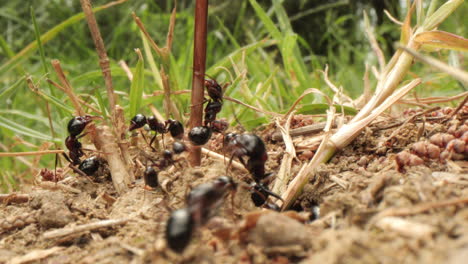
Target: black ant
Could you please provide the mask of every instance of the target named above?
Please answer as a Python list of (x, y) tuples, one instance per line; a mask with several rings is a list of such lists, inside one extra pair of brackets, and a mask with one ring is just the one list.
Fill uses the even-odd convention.
[(216, 80), (212, 79), (205, 79), (204, 82), (204, 84), (207, 90), (209, 96), (213, 101), (217, 101), (222, 103), (223, 97), (223, 88), (218, 84)]
[(197, 146), (206, 144), (211, 137), (212, 133), (212, 131), (211, 127), (207, 126), (196, 126), (198, 127), (193, 127), (190, 131), (188, 135), (189, 140), (195, 145)]
[(204, 118), (204, 122), (205, 126), (207, 126), (216, 119), (216, 115), (221, 111), (222, 107), (222, 102), (220, 101), (213, 101), (209, 100), (204, 110), (205, 112)]
[(187, 207), (172, 212), (166, 226), (166, 240), (170, 248), (177, 253), (181, 253), (187, 246), (196, 227), (200, 226), (206, 223), (216, 210), (221, 204), (228, 191), (234, 192), (238, 186), (229, 176), (222, 176), (209, 183), (202, 184), (194, 188), (188, 195), (186, 201)]
[[(164, 134), (169, 132), (173, 138), (179, 140), (183, 138), (184, 132), (183, 124), (179, 121), (171, 119), (166, 120), (165, 122), (159, 122), (155, 116), (148, 117), (148, 118), (141, 114), (137, 114), (132, 118), (130, 123), (129, 130), (130, 131), (140, 128), (147, 124), (151, 130), (161, 134), (164, 137), (164, 136)], [(152, 146), (157, 134), (155, 134), (148, 145)], [(164, 139), (163, 137), (163, 143)]]
[(186, 145), (181, 142), (177, 141), (176, 140), (173, 144), (172, 149), (173, 149), (173, 153), (178, 154), (183, 153), (181, 152), (187, 151), (187, 149)]
[[(227, 168), (228, 169), (234, 157), (237, 157), (239, 160), (250, 173), (254, 181), (254, 183), (251, 188), (251, 198), (256, 206), (268, 205), (268, 196), (272, 196), (281, 200), (283, 199), (279, 195), (274, 193), (267, 188), (266, 183), (270, 180), (273, 175), (272, 173), (265, 173), (265, 164), (268, 157), (265, 145), (261, 138), (254, 134), (240, 134), (230, 133), (225, 136), (225, 144), (230, 152), (231, 151), (232, 155), (229, 161)], [(248, 156), (248, 161), (244, 161), (244, 156)]]
[(147, 166), (144, 172), (144, 175), (145, 189), (149, 188), (153, 189), (157, 187), (158, 185), (158, 172), (151, 166)]
[(86, 159), (81, 162), (78, 168), (78, 169), (86, 174), (86, 175), (90, 176), (94, 175), (99, 168), (101, 163), (97, 157), (93, 156), (91, 157)]
[(92, 117), (88, 115), (84, 116), (78, 116), (71, 119), (68, 123), (67, 128), (69, 135), (65, 140), (65, 144), (69, 152), (69, 156), (73, 165), (79, 165), (81, 162), (80, 158), (84, 155), (82, 148), (82, 144), (77, 140), (85, 135), (80, 135), (88, 124), (92, 121)]

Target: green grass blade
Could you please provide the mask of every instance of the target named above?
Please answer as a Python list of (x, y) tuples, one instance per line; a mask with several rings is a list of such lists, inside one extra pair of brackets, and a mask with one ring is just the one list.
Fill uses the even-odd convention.
[(131, 85), (129, 97), (130, 102), (129, 103), (129, 116), (132, 117), (136, 115), (141, 106), (143, 92), (144, 86), (144, 61), (141, 52), (137, 49), (138, 57), (138, 61), (135, 70), (133, 74), (133, 79)]
[(0, 126), (10, 130), (16, 133), (16, 134), (28, 136), (30, 137), (48, 141), (60, 142), (61, 140), (57, 138), (55, 139), (54, 139), (50, 136), (36, 131), (20, 124), (16, 123), (1, 116), (0, 117)]
[[(4, 74), (10, 70), (22, 61), (30, 57), (31, 55), (38, 47), (37, 41), (34, 41), (29, 44), (12, 58), (0, 66), (0, 75)], [(52, 39), (59, 33), (64, 30), (68, 27), (76, 23), (84, 18), (85, 16), (83, 12), (81, 12), (69, 18), (51, 29), (45, 33), (40, 37), (40, 41), (44, 44)], [(93, 8), (93, 12), (96, 13), (103, 10), (115, 5), (115, 4), (119, 4), (124, 1), (116, 1), (118, 2), (113, 2), (99, 7)]]
[(282, 35), (280, 31), (276, 28), (275, 24), (265, 11), (263, 10), (256, 0), (249, 0), (250, 3), (254, 9), (255, 12), (260, 19), (267, 30), (272, 37), (273, 38), (278, 41), (282, 39)]
[(0, 90), (0, 98), (1, 98), (7, 94), (9, 92), (15, 89), (24, 81), (25, 77), (23, 76), (22, 78), (18, 79), (15, 83), (10, 86), (5, 88), (2, 90)]

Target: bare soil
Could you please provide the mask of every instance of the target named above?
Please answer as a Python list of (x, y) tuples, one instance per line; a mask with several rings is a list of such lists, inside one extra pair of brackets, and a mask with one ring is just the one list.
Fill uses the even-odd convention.
[[(197, 229), (188, 248), (180, 256), (166, 248), (164, 235), (166, 222), (171, 211), (184, 206), (185, 196), (190, 188), (226, 173), (225, 163), (204, 155), (201, 168), (190, 168), (182, 155), (175, 164), (159, 174), (160, 186), (152, 191), (145, 190), (141, 178), (122, 196), (117, 195), (104, 168), (99, 177), (85, 178), (69, 172), (60, 183), (41, 183), (25, 188), (21, 193), (27, 197), (27, 203), (20, 199), (20, 194), (4, 199), (0, 212), (0, 263), (465, 263), (468, 256), (468, 168), (466, 151), (455, 157), (432, 159), (422, 156), (423, 164), (415, 166), (397, 166), (395, 156), (404, 150), (414, 153), (411, 147), (416, 142), (423, 141), (438, 133), (447, 133), (451, 129), (467, 129), (466, 115), (458, 115), (458, 119), (446, 121), (446, 112), (439, 111), (424, 119), (420, 118), (404, 123), (412, 113), (398, 118), (385, 117), (376, 121), (348, 146), (337, 153), (329, 163), (322, 165), (314, 172), (294, 207), (298, 212), (290, 211), (280, 213), (256, 208), (251, 202), (249, 190), (240, 187), (235, 194), (233, 209), (229, 197), (216, 215), (204, 226)], [(277, 171), (282, 160), (285, 144), (269, 140), (276, 129), (271, 125), (256, 133), (266, 140), (269, 154), (268, 171)], [(122, 220), (119, 224), (83, 231), (76, 230), (66, 235), (53, 235), (55, 231), (109, 219)], [(301, 150), (292, 167), (293, 176), (309, 158), (310, 151)], [(233, 168), (228, 174), (238, 181), (248, 178), (248, 173)], [(216, 135), (209, 147), (219, 152), (222, 135)], [(317, 135), (306, 135), (294, 138), (295, 142), (305, 141)], [(301, 117), (305, 122), (294, 122), (298, 127), (312, 122), (305, 117)], [(143, 167), (137, 167), (136, 174), (141, 176)], [(134, 150), (133, 156), (138, 157), (139, 150)]]

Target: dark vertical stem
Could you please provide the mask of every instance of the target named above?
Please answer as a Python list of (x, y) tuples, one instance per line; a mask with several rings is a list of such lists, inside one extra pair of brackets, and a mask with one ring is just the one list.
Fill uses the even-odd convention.
[[(207, 22), (208, 0), (196, 0), (195, 15), (195, 29), (193, 71), (191, 102), (190, 127), (191, 128), (202, 125), (203, 104), (204, 96), (204, 81), (206, 58), (207, 27)], [(192, 166), (199, 166), (201, 162), (201, 148), (194, 146), (190, 154), (189, 159)]]

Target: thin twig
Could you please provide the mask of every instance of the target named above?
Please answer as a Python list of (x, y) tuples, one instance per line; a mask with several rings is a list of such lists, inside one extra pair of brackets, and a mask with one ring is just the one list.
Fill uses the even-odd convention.
[(42, 235), (46, 239), (51, 239), (70, 235), (75, 233), (86, 232), (84, 231), (89, 231), (101, 228), (124, 224), (131, 220), (131, 218), (122, 218), (120, 219), (116, 219), (104, 220), (92, 223), (76, 226), (63, 228), (50, 231), (47, 232)]
[(34, 156), (50, 154), (60, 154), (66, 152), (63, 150), (47, 150), (43, 151), (39, 151), (23, 152), (0, 152), (0, 157), (8, 157), (27, 156)]
[(60, 62), (60, 61), (55, 59), (51, 62), (54, 69), (55, 70), (60, 81), (65, 90), (65, 92), (70, 99), (76, 111), (79, 116), (83, 116), (85, 113), (82, 108), (79, 99), (75, 94), (71, 85), (67, 79), (61, 67)]
[(107, 92), (110, 106), (111, 113), (113, 113), (116, 105), (116, 98), (113, 90), (111, 73), (109, 65), (109, 60), (99, 29), (96, 19), (92, 10), (91, 4), (89, 0), (80, 0), (81, 5), (86, 17), (90, 31), (100, 59), (99, 62), (103, 75), (105, 82)]

